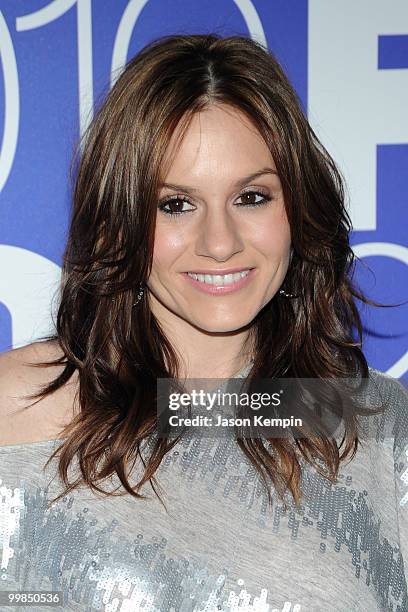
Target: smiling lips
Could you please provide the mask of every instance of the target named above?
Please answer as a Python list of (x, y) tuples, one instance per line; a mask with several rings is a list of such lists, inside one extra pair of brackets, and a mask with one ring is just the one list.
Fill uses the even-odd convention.
[(256, 268), (248, 268), (246, 269), (238, 269), (225, 271), (229, 273), (219, 274), (210, 274), (206, 271), (194, 272), (188, 272), (184, 273), (185, 278), (189, 281), (197, 288), (206, 293), (216, 294), (233, 292), (247, 285), (252, 278)]

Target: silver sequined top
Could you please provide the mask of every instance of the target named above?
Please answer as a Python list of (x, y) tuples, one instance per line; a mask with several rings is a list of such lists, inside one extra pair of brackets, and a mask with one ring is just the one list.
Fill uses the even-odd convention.
[[(369, 370), (388, 406), (384, 417), (375, 417), (376, 435), (371, 436), (348, 464), (342, 462), (337, 483), (332, 484), (307, 463), (302, 464), (302, 505), (298, 511), (288, 495), (286, 508), (273, 492), (273, 506), (268, 506), (267, 495), (254, 467), (232, 438), (214, 438), (186, 435), (164, 459), (156, 475), (165, 509), (148, 483), (141, 490), (149, 499), (138, 500), (129, 495), (110, 498), (80, 487), (47, 510), (45, 502), (59, 491), (52, 467), (42, 470), (45, 462), (60, 440), (0, 447), (0, 597), (4, 597), (0, 610), (56, 610), (122, 612), (128, 611), (181, 612), (255, 611), (264, 612), (407, 612), (408, 516), (408, 394), (401, 383), (375, 370)], [(34, 605), (6, 608), (3, 591), (61, 591), (63, 606)]]

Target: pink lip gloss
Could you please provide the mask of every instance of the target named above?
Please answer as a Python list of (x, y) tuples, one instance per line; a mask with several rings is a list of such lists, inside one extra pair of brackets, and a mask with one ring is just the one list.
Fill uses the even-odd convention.
[(205, 293), (215, 295), (221, 295), (234, 292), (244, 287), (250, 283), (256, 271), (256, 268), (252, 268), (246, 276), (232, 283), (225, 285), (215, 285), (199, 281), (193, 278), (187, 273), (183, 273), (183, 275), (186, 279), (186, 280), (192, 284), (192, 286)]

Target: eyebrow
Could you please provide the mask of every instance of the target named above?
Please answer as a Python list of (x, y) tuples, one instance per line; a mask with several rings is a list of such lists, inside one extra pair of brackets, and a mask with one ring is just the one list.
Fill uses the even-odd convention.
[[(278, 176), (278, 172), (274, 169), (267, 167), (256, 172), (246, 176), (238, 180), (234, 185), (234, 187), (241, 187), (262, 175), (267, 174), (273, 174)], [(196, 193), (200, 190), (187, 186), (185, 186), (172, 183), (166, 183), (162, 182), (164, 183), (159, 183), (159, 188), (168, 188), (176, 190), (183, 191), (191, 193)]]

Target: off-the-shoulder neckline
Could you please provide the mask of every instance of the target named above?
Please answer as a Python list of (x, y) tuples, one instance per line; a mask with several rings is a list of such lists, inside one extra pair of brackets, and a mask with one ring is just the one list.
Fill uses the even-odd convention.
[[(65, 438), (58, 438), (56, 439), (52, 439), (21, 443), (16, 444), (12, 444), (0, 445), (0, 453), (2, 449), (13, 449), (13, 448), (17, 449), (23, 447), (38, 446), (45, 445), (43, 446), (54, 444), (61, 442), (64, 442)], [(370, 366), (368, 366), (368, 369), (376, 374), (379, 374), (392, 379), (394, 378)], [(239, 372), (240, 373), (246, 369), (249, 364)], [(398, 380), (397, 378), (393, 380)]]

